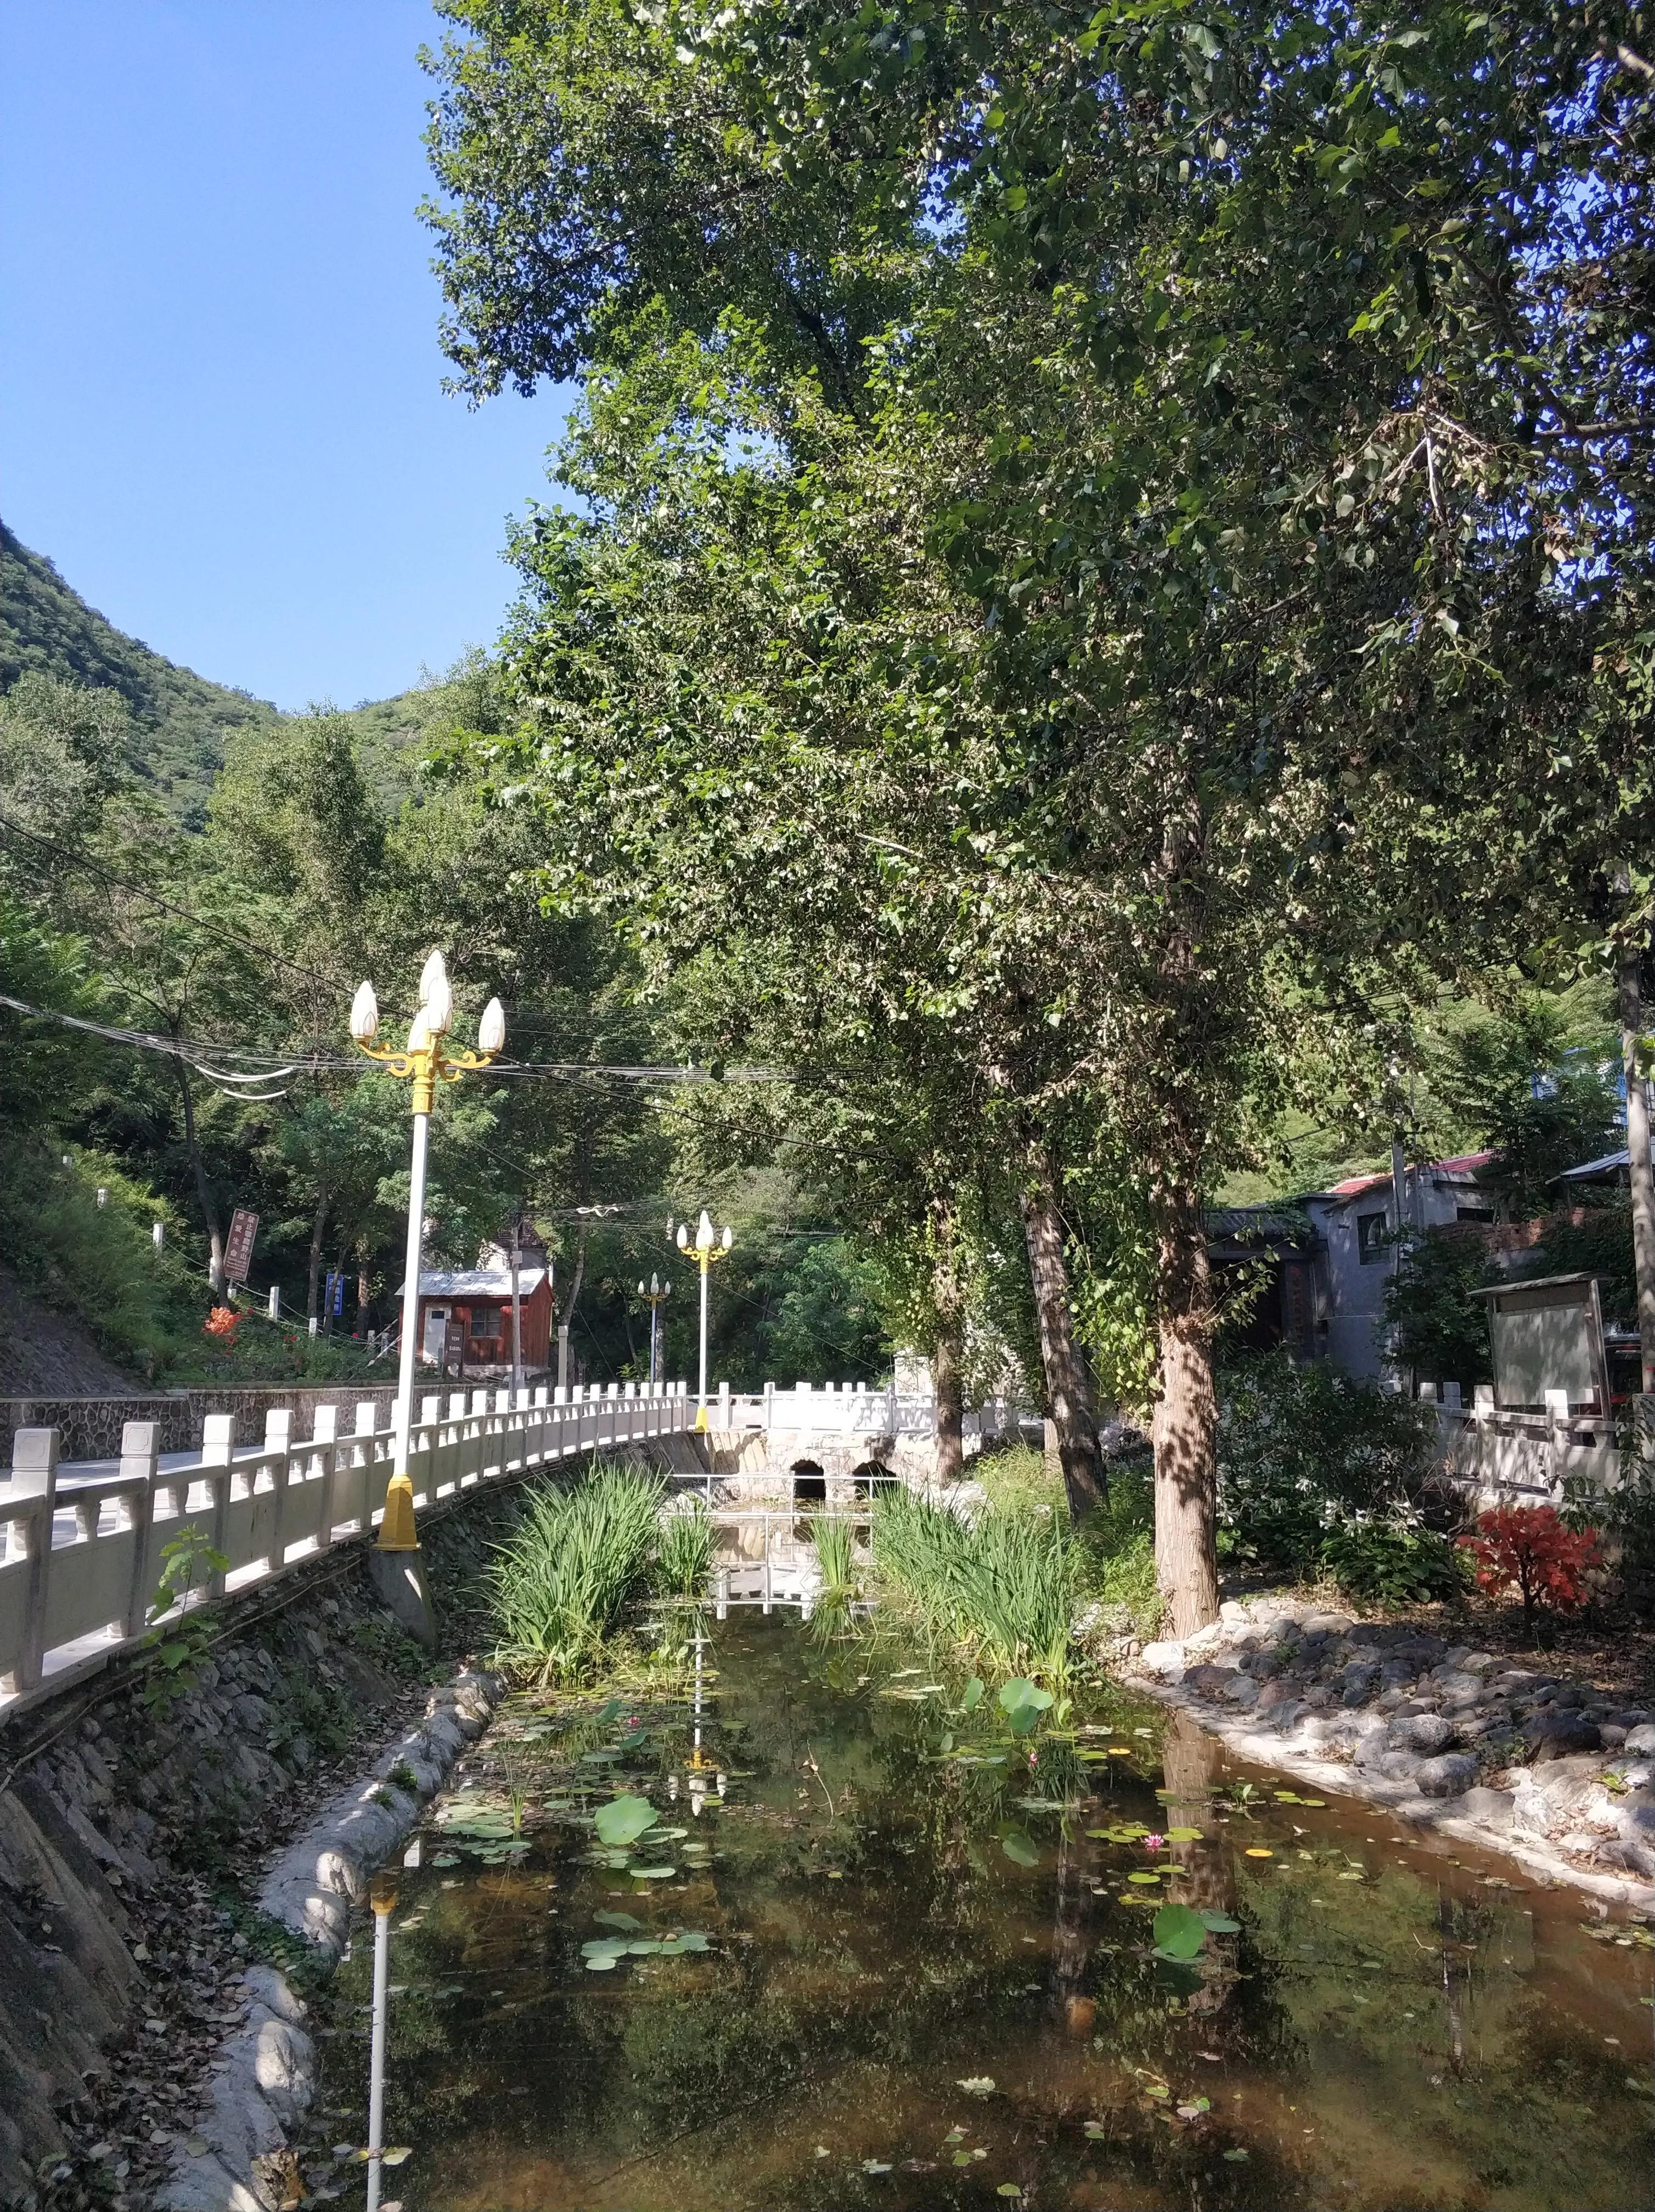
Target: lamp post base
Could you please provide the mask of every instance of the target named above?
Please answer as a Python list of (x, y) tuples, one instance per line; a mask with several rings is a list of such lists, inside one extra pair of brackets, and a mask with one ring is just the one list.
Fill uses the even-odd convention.
[(399, 1624), (428, 1650), (435, 1650), (437, 1641), (435, 1617), (419, 1548), (389, 1550), (375, 1547), (368, 1552), (368, 1576), (374, 1592)]

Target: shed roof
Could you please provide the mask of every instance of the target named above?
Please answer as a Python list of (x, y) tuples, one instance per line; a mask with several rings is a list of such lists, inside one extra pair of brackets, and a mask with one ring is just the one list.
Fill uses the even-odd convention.
[(1554, 1182), (1596, 1180), (1610, 1176), (1618, 1171), (1629, 1169), (1629, 1150), (1624, 1147), (1618, 1151), (1568, 1169), (1553, 1179)]
[[(419, 1280), (421, 1298), (510, 1297), (512, 1291), (511, 1269), (479, 1267), (467, 1270), (445, 1271), (422, 1271)], [(527, 1298), (547, 1277), (545, 1268), (524, 1266), (519, 1270), (520, 1295)]]

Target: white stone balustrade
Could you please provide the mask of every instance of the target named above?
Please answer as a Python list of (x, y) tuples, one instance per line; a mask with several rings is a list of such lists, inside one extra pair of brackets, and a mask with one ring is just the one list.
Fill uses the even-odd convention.
[[(199, 1453), (157, 1455), (155, 1423), (126, 1423), (119, 1464), (59, 1464), (56, 1429), (18, 1430), (9, 1476), (0, 1470), (0, 1712), (9, 1712), (99, 1668), (146, 1632), (148, 1609), (161, 1574), (163, 1547), (192, 1525), (229, 1564), (201, 1597), (238, 1592), (372, 1530), (380, 1518), (392, 1457), (392, 1432), (370, 1405), (358, 1406), (356, 1431), (338, 1437), (336, 1407), (319, 1407), (309, 1438), (292, 1438), (290, 1412), (269, 1413), (264, 1447), (234, 1448), (232, 1415), (208, 1415)], [(490, 1389), (423, 1397), (414, 1427), (409, 1464), (417, 1514), (459, 1493), (593, 1452), (685, 1433), (694, 1428), (695, 1405), (682, 1381), (642, 1395), (578, 1386), (569, 1390)]]

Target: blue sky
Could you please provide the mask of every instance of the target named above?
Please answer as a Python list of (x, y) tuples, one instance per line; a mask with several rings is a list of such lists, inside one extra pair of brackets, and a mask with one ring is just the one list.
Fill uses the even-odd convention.
[(388, 696), (496, 635), (514, 586), (500, 554), (508, 515), (545, 490), (545, 450), (557, 435), (566, 395), (503, 396), (475, 412), (444, 394), (429, 236), (413, 212), (429, 181), (421, 139), (429, 87), (414, 57), (439, 30), (426, 0), (5, 0), (0, 27), (0, 515), (113, 622), (173, 659), (291, 708)]

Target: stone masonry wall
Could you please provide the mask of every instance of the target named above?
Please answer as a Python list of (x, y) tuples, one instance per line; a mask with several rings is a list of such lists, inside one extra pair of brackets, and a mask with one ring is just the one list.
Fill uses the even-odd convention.
[(128, 1421), (153, 1421), (161, 1425), (160, 1449), (166, 1453), (199, 1448), (207, 1414), (228, 1413), (236, 1415), (236, 1443), (248, 1447), (264, 1442), (267, 1411), (293, 1410), (296, 1434), (308, 1436), (314, 1407), (326, 1403), (340, 1407), (339, 1432), (350, 1432), (358, 1403), (375, 1403), (382, 1425), (388, 1419), (395, 1393), (394, 1377), (381, 1383), (206, 1388), (119, 1396), (0, 1399), (0, 1467), (10, 1465), (12, 1436), (18, 1428), (55, 1426), (60, 1431), (62, 1458), (71, 1460), (115, 1458), (119, 1455), (123, 1425)]
[(480, 1630), (478, 1572), (520, 1508), (520, 1487), (472, 1497), (427, 1527), (423, 1539), (447, 1656), (435, 1665), (393, 1625), (370, 1593), (362, 1545), (342, 1549), (231, 1606), (196, 1686), (160, 1713), (144, 1706), (142, 1673), (130, 1664), (0, 1730), (0, 2205), (28, 2212), (139, 2211), (188, 2130), (204, 2067), (248, 2002), (243, 1972), (271, 1940), (254, 1908), (259, 1868), (326, 1795), (356, 1772), (364, 1751), (446, 1696), (455, 1658)]

